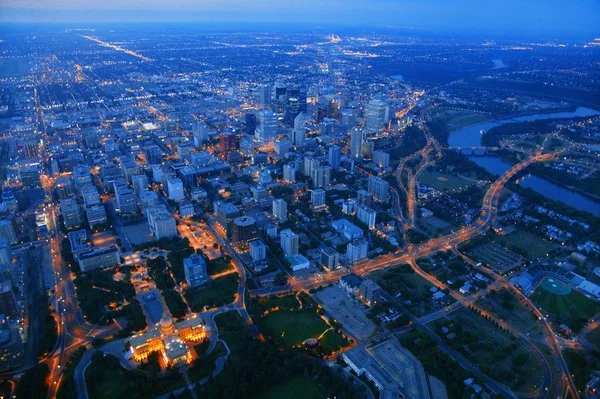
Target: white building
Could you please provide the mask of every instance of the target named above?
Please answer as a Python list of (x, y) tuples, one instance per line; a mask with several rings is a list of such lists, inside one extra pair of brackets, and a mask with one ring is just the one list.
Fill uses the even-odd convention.
[(371, 176), (368, 180), (368, 192), (373, 194), (375, 200), (382, 202), (386, 202), (388, 200), (389, 190), (389, 183), (383, 179), (375, 176)]
[(369, 229), (375, 229), (376, 217), (377, 212), (371, 208), (364, 205), (356, 205), (356, 211), (358, 220), (359, 220), (367, 225)]
[(326, 201), (326, 192), (323, 188), (318, 188), (311, 191), (311, 205), (316, 208), (316, 207), (320, 207), (325, 205)]
[(138, 175), (136, 175), (132, 176), (132, 185), (136, 194), (139, 195), (140, 193), (148, 188), (148, 179), (146, 175), (142, 174)]
[(86, 215), (90, 229), (97, 225), (102, 224), (107, 222), (107, 217), (105, 208), (103, 204), (94, 205), (86, 208)]
[(280, 232), (280, 245), (286, 255), (286, 256), (297, 255), (299, 252), (299, 236), (295, 233), (289, 229), (287, 229)]
[(169, 199), (177, 201), (184, 199), (184, 192), (183, 183), (180, 179), (176, 178), (169, 178), (167, 181), (167, 190)]
[(283, 177), (286, 182), (290, 183), (294, 183), (296, 180), (296, 171), (293, 165), (292, 165), (287, 164), (283, 166)]
[(346, 253), (346, 258), (352, 263), (360, 261), (368, 257), (368, 244), (367, 240), (363, 238), (359, 238), (352, 241), (348, 243)]
[(255, 137), (260, 143), (264, 144), (273, 142), (277, 134), (278, 128), (278, 123), (277, 116), (274, 111), (268, 110), (261, 110), (258, 114), (259, 125), (255, 132)]
[(266, 245), (260, 240), (254, 240), (249, 243), (249, 248), (250, 254), (253, 260), (253, 261), (257, 262), (266, 259)]
[(272, 205), (272, 211), (274, 216), (278, 218), (280, 222), (284, 222), (287, 221), (287, 203), (282, 199), (274, 199)]

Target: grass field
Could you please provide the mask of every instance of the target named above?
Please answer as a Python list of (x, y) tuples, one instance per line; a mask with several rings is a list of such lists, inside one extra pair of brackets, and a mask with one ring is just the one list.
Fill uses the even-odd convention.
[(537, 321), (536, 317), (519, 301), (505, 289), (501, 289), (498, 293), (484, 297), (478, 300), (477, 304), (506, 322), (519, 331), (524, 334), (528, 334), (533, 338), (543, 338), (543, 334), (540, 326)]
[(297, 377), (293, 377), (277, 385), (270, 387), (266, 390), (256, 396), (257, 399), (279, 399), (283, 398), (288, 399), (315, 399), (326, 398), (327, 394), (317, 383), (314, 379), (299, 376)]
[(547, 240), (525, 231), (517, 231), (508, 235), (499, 237), (496, 239), (496, 243), (506, 247), (511, 250), (518, 249), (516, 252), (521, 252), (526, 253), (528, 258), (531, 260), (543, 256), (556, 247), (556, 245)]
[(600, 351), (600, 327), (597, 327), (585, 336), (586, 340), (591, 344), (598, 350)]
[(548, 290), (548, 289), (540, 285), (530, 298), (534, 303), (549, 313), (560, 319), (571, 318), (588, 319), (594, 316), (600, 309), (600, 305), (595, 301), (587, 297), (578, 291), (572, 290), (567, 294), (557, 294)]
[(447, 191), (465, 188), (474, 184), (475, 182), (463, 179), (463, 178), (449, 174), (437, 172), (438, 171), (425, 171), (419, 175), (418, 181), (440, 191)]
[(271, 312), (260, 320), (261, 328), (265, 328), (265, 331), (275, 338), (281, 338), (286, 345), (298, 345), (310, 338), (317, 338), (329, 327), (325, 321), (313, 310), (301, 310), (297, 311), (282, 310)]

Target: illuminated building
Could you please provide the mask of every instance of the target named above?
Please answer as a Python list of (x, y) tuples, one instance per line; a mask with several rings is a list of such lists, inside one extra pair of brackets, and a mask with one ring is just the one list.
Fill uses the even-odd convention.
[(339, 253), (334, 249), (330, 247), (326, 247), (321, 250), (320, 262), (326, 269), (330, 270), (334, 270), (339, 268)]
[(192, 256), (185, 258), (183, 262), (184, 266), (184, 272), (186, 280), (190, 287), (200, 286), (208, 282), (209, 278), (207, 271), (207, 267), (204, 258), (200, 255), (192, 255)]
[(259, 119), (259, 126), (256, 131), (255, 137), (259, 142), (263, 144), (272, 143), (274, 140), (278, 130), (278, 123), (277, 116), (274, 111), (267, 110), (263, 110), (258, 113)]
[(264, 243), (260, 240), (254, 240), (249, 243), (250, 254), (253, 260), (253, 261), (257, 262), (266, 259), (266, 247)]
[(134, 360), (139, 362), (148, 358), (149, 355), (154, 352), (160, 352), (165, 364), (171, 366), (190, 363), (193, 358), (185, 341), (196, 343), (208, 337), (210, 333), (210, 328), (206, 326), (203, 319), (199, 316), (195, 315), (177, 323), (173, 322), (172, 318), (164, 314), (162, 318), (156, 325), (145, 332), (133, 336), (130, 341), (130, 350), (133, 356)]
[(69, 228), (78, 226), (81, 224), (81, 220), (79, 212), (79, 207), (76, 201), (68, 198), (60, 201), (60, 212), (63, 218), (63, 222), (66, 228)]
[(375, 226), (377, 212), (371, 208), (361, 204), (356, 206), (356, 212), (358, 220), (366, 224), (370, 230), (375, 228)]
[(294, 183), (296, 180), (296, 170), (293, 165), (292, 165), (287, 164), (283, 166), (283, 177), (286, 182), (290, 183)]
[(287, 257), (288, 256), (297, 255), (299, 252), (299, 236), (295, 233), (289, 229), (287, 229), (280, 232), (280, 245)]
[(389, 108), (384, 101), (375, 99), (369, 102), (366, 108), (365, 114), (366, 130), (371, 133), (377, 132), (381, 130), (384, 126), (389, 118)]
[(326, 199), (326, 194), (325, 190), (321, 188), (318, 188), (311, 191), (311, 203), (312, 207), (317, 208), (325, 205)]
[(363, 136), (363, 132), (360, 127), (356, 127), (351, 131), (350, 148), (350, 153), (351, 157), (357, 159), (361, 157), (362, 152)]
[(239, 209), (232, 204), (227, 202), (215, 201), (213, 207), (216, 218), (217, 223), (224, 229), (227, 234), (230, 234), (233, 221), (233, 219), (240, 215)]
[(226, 132), (219, 135), (219, 140), (220, 158), (226, 159), (229, 153), (237, 151), (239, 147), (239, 141), (237, 135), (233, 132)]
[(368, 180), (368, 192), (372, 194), (377, 201), (381, 202), (385, 202), (388, 200), (389, 188), (389, 183), (381, 178), (375, 176), (371, 176)]
[(109, 267), (120, 265), (120, 250), (115, 246), (94, 250), (90, 252), (79, 255), (78, 260), (81, 271), (84, 272), (97, 269), (103, 269)]
[(241, 248), (244, 249), (248, 248), (248, 244), (249, 242), (258, 238), (258, 233), (256, 221), (253, 217), (247, 216), (241, 216), (233, 219), (232, 234), (232, 242), (236, 244)]
[(372, 152), (372, 159), (375, 164), (381, 168), (386, 168), (389, 166), (390, 156), (389, 154), (383, 151), (379, 150)]
[(348, 243), (346, 253), (346, 257), (349, 261), (353, 263), (368, 258), (368, 243), (366, 239), (362, 238), (358, 238)]
[(287, 221), (287, 203), (282, 199), (274, 199), (272, 205), (272, 212), (274, 216), (278, 218), (280, 222), (284, 222)]

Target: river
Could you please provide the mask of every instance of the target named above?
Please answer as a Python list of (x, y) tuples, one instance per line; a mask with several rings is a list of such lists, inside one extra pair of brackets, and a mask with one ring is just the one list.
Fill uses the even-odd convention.
[[(476, 124), (458, 130), (450, 135), (448, 142), (450, 147), (459, 147), (468, 148), (481, 146), (481, 132), (503, 124), (509, 123), (547, 119), (555, 119), (575, 117), (583, 117), (600, 115), (599, 111), (579, 106), (575, 111), (546, 114), (535, 114)], [(600, 218), (600, 203), (583, 196), (575, 192), (533, 175), (526, 175), (517, 181), (521, 186), (530, 188), (548, 198), (562, 202), (579, 210), (586, 211)], [(492, 155), (486, 156), (471, 156), (468, 158), (494, 175), (500, 175), (510, 169), (512, 165)]]

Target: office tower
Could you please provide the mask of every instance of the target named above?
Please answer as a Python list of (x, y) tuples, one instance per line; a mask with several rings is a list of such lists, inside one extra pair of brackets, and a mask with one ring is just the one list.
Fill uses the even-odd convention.
[(299, 252), (299, 236), (295, 233), (289, 229), (286, 229), (280, 232), (280, 245), (287, 257), (288, 256), (297, 255)]
[(351, 132), (350, 149), (350, 153), (351, 157), (357, 159), (361, 158), (362, 151), (363, 137), (363, 133), (362, 128), (358, 127), (354, 127)]
[(256, 131), (255, 137), (260, 143), (264, 144), (273, 142), (277, 134), (278, 130), (278, 123), (277, 116), (274, 111), (268, 110), (263, 110), (258, 113), (259, 119), (259, 126)]
[(202, 147), (203, 143), (208, 137), (208, 129), (207, 125), (203, 122), (202, 121), (198, 121), (193, 127), (193, 140), (194, 146), (198, 148)]
[(350, 127), (354, 125), (356, 121), (354, 110), (350, 109), (342, 109), (340, 114), (341, 116), (341, 123), (343, 126)]
[(374, 229), (376, 221), (376, 211), (364, 205), (360, 204), (356, 206), (356, 212), (358, 220), (359, 220), (368, 226), (369, 229)]
[(82, 272), (86, 272), (91, 270), (102, 269), (119, 265), (120, 263), (120, 251), (115, 245), (110, 247), (101, 249), (97, 249), (90, 252), (84, 253), (78, 256), (78, 262)]
[(158, 196), (155, 191), (145, 190), (141, 192), (140, 191), (139, 197), (142, 210), (144, 210), (147, 208), (152, 207), (158, 205)]
[(79, 188), (80, 187), (86, 184), (92, 184), (92, 177), (88, 167), (84, 165), (77, 165), (73, 170), (72, 174), (75, 187)]
[(389, 167), (389, 165), (390, 155), (387, 153), (383, 151), (379, 150), (372, 152), (372, 159), (375, 164), (381, 168), (385, 168)]
[(144, 174), (139, 174), (141, 175), (132, 176), (132, 185), (135, 193), (138, 195), (143, 191), (147, 189), (149, 185), (147, 176)]
[(368, 180), (368, 192), (372, 194), (375, 200), (382, 202), (386, 202), (388, 198), (389, 186), (388, 182), (379, 177), (371, 176)]
[(81, 224), (81, 220), (79, 212), (79, 207), (77, 203), (74, 199), (65, 199), (60, 201), (60, 212), (63, 218), (63, 222), (66, 228), (70, 228), (78, 226)]
[(362, 151), (362, 156), (365, 158), (371, 158), (374, 149), (375, 143), (373, 140), (363, 140)]
[(265, 170), (258, 175), (258, 180), (259, 184), (265, 185), (271, 182), (272, 182), (272, 177), (270, 171), (266, 170)]
[(331, 176), (331, 166), (321, 166), (313, 170), (311, 178), (312, 178), (312, 182), (313, 188), (325, 187), (330, 184)]
[(142, 173), (140, 167), (132, 160), (128, 159), (121, 161), (121, 168), (122, 174), (127, 182), (130, 183), (132, 182), (132, 177), (136, 175), (138, 175)]
[(281, 139), (283, 140), (279, 140), (275, 141), (274, 148), (275, 152), (280, 155), (284, 155), (288, 153), (291, 147), (291, 143), (290, 141), (286, 139)]
[[(72, 181), (69, 177), (59, 177), (55, 179), (55, 183), (54, 190), (57, 196), (60, 200), (72, 197), (74, 193), (74, 189)], [(3, 203), (7, 203), (7, 200), (5, 198), (5, 193), (7, 186), (3, 190)], [(9, 192), (12, 194), (12, 191)]]
[(327, 270), (336, 270), (339, 266), (339, 253), (334, 249), (330, 247), (326, 247), (321, 250), (320, 262)]
[(258, 240), (251, 241), (249, 244), (249, 250), (253, 261), (257, 262), (266, 259), (266, 246), (262, 241), (257, 239)]
[(245, 132), (248, 135), (254, 135), (257, 125), (257, 119), (256, 114), (252, 112), (249, 112), (245, 114), (245, 123), (246, 127)]
[(98, 191), (95, 186), (91, 184), (87, 184), (81, 188), (81, 194), (85, 207), (88, 207), (99, 204), (101, 203)]
[(254, 131), (252, 136), (246, 135), (242, 136), (241, 140), (240, 141), (240, 151), (243, 155), (247, 157), (251, 157), (254, 153), (255, 148), (254, 133)]
[(329, 147), (328, 158), (329, 165), (335, 170), (339, 169), (340, 168), (341, 160), (341, 149), (338, 145), (334, 145)]
[(369, 102), (366, 108), (365, 115), (366, 126), (366, 130), (370, 133), (377, 132), (381, 130), (387, 122), (389, 115), (389, 109), (384, 101), (375, 99)]
[(105, 187), (105, 191), (113, 192), (112, 182), (122, 177), (121, 170), (116, 165), (111, 163), (101, 167), (100, 174)]
[(201, 255), (193, 255), (184, 259), (183, 262), (184, 268), (184, 272), (186, 281), (190, 287), (196, 287), (204, 284), (209, 281), (209, 276), (207, 272), (207, 266), (205, 261)]
[(227, 202), (215, 201), (213, 207), (217, 222), (229, 236), (231, 232), (231, 227), (234, 218), (238, 217), (240, 214), (239, 209), (232, 204)]
[(299, 113), (294, 119), (294, 127), (292, 131), (292, 142), (295, 147), (302, 147), (304, 142), (305, 134), (306, 136), (307, 124), (309, 118), (307, 114), (303, 112)]
[(9, 243), (13, 244), (17, 242), (17, 238), (12, 219), (9, 216), (4, 218), (0, 219), (0, 237), (4, 237), (8, 239)]
[(178, 178), (169, 178), (167, 181), (167, 190), (169, 199), (177, 201), (184, 199), (184, 191), (183, 182)]
[(224, 132), (219, 137), (219, 141), (220, 157), (223, 159), (227, 159), (228, 154), (232, 153), (237, 151), (239, 147), (239, 141), (237, 135), (233, 132)]
[(162, 166), (158, 165), (153, 165), (152, 168), (152, 178), (155, 183), (159, 184), (162, 182), (163, 174)]
[(286, 95), (287, 89), (284, 83), (280, 81), (276, 81), (274, 85), (275, 91), (275, 99), (278, 100), (284, 96)]
[[(8, 265), (12, 263), (12, 258), (9, 239), (5, 237), (0, 237), (0, 266), (4, 265)], [(1, 271), (1, 266), (0, 269)]]
[(382, 290), (375, 282), (369, 279), (364, 279), (361, 283), (359, 289), (359, 295), (369, 306), (373, 306), (378, 302), (381, 296)]
[(158, 205), (146, 209), (145, 212), (150, 230), (155, 236), (157, 240), (165, 237), (173, 237), (177, 235), (176, 221), (169, 211), (167, 210), (165, 205)]
[(248, 248), (248, 243), (258, 238), (258, 231), (256, 221), (253, 217), (247, 216), (241, 216), (233, 219), (233, 224), (231, 237), (233, 242), (243, 249)]
[(133, 213), (137, 211), (137, 201), (135, 193), (129, 187), (125, 186), (119, 186), (115, 191), (116, 200), (118, 208), (120, 213)]
[(187, 165), (177, 171), (177, 175), (182, 182), (185, 189), (190, 189), (194, 187), (197, 187), (198, 183), (198, 174), (196, 169), (193, 166)]
[(283, 177), (286, 182), (290, 183), (294, 183), (296, 180), (296, 169), (291, 165), (287, 164), (283, 166)]
[(186, 140), (182, 140), (178, 142), (177, 147), (177, 151), (178, 159), (181, 160), (188, 160), (192, 149), (194, 146), (192, 141)]
[(313, 189), (311, 192), (311, 204), (313, 207), (317, 207), (324, 206), (326, 202), (326, 194), (325, 190), (321, 188), (316, 188), (318, 189)]
[(268, 193), (265, 187), (261, 185), (257, 185), (250, 188), (252, 194), (252, 198), (256, 201), (258, 202), (262, 199), (266, 197), (267, 197)]
[(314, 170), (320, 166), (320, 161), (309, 156), (305, 156), (304, 159), (304, 163), (303, 167), (304, 171), (304, 175), (310, 177), (312, 176)]
[(373, 194), (364, 189), (360, 189), (357, 193), (357, 199), (358, 203), (363, 204), (361, 205), (371, 206), (373, 199)]
[(284, 222), (287, 221), (287, 203), (282, 199), (274, 199), (272, 205), (272, 212), (274, 216), (278, 218), (280, 222)]
[(103, 224), (107, 222), (107, 217), (105, 208), (103, 204), (97, 204), (86, 208), (86, 215), (90, 229), (97, 225)]
[(368, 258), (368, 241), (364, 238), (357, 238), (348, 243), (346, 253), (346, 257), (349, 261), (353, 263)]
[(271, 101), (271, 86), (268, 84), (264, 84), (260, 86), (259, 87), (259, 104), (262, 106), (266, 106), (270, 105)]

